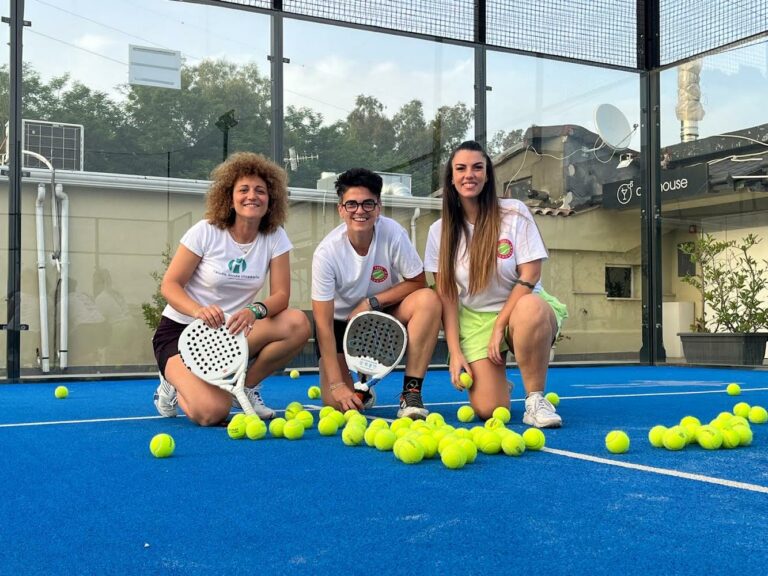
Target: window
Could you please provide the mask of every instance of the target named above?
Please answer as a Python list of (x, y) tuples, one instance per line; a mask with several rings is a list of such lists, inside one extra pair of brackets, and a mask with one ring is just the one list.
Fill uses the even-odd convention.
[(694, 276), (696, 272), (696, 267), (691, 258), (691, 255), (686, 253), (682, 248), (686, 245), (682, 243), (677, 245), (677, 253), (678, 257), (677, 262), (677, 277), (682, 278), (688, 276)]
[(607, 298), (623, 298), (627, 299), (632, 298), (633, 287), (632, 276), (632, 266), (606, 266), (605, 271), (605, 290)]

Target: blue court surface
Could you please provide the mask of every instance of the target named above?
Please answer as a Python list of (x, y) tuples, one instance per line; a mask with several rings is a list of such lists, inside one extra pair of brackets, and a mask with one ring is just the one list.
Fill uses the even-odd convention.
[[(56, 400), (53, 382), (0, 386), (0, 523), (0, 575), (117, 574), (464, 574), (643, 574), (712, 574), (728, 571), (763, 573), (768, 563), (768, 424), (752, 424), (753, 445), (707, 452), (694, 444), (677, 453), (650, 446), (646, 433), (655, 424), (673, 425), (688, 414), (707, 422), (740, 401), (768, 407), (768, 372), (693, 367), (614, 367), (552, 368), (548, 388), (560, 394), (564, 428), (546, 431), (546, 449), (517, 456), (482, 455), (461, 470), (447, 470), (437, 458), (409, 466), (372, 447), (345, 447), (339, 435), (322, 438), (314, 427), (301, 439), (231, 440), (223, 427), (203, 429), (184, 418), (158, 418), (151, 401), (157, 380), (67, 382), (69, 398)], [(457, 427), (456, 411), (466, 398), (449, 385), (446, 371), (431, 371), (424, 385), (425, 403)], [(294, 379), (275, 375), (264, 384), (267, 403), (279, 409), (295, 399), (319, 409), (305, 391), (318, 382), (316, 373)], [(379, 406), (369, 415), (394, 418), (402, 374), (393, 374), (378, 385)], [(168, 459), (155, 459), (147, 449), (151, 437), (160, 432), (173, 434), (177, 452)], [(628, 432), (632, 444), (628, 453), (614, 456), (604, 448), (605, 433), (617, 428)], [(516, 384), (509, 427), (522, 433), (523, 396), (518, 373), (510, 368), (509, 376)], [(729, 382), (740, 383), (743, 394), (733, 398), (724, 391)]]

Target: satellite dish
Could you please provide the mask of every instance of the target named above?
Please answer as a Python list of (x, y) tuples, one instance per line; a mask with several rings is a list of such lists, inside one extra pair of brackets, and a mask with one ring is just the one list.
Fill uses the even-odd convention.
[(625, 116), (617, 107), (606, 103), (597, 107), (594, 114), (594, 121), (596, 128), (598, 134), (604, 143), (615, 150), (623, 150), (628, 147), (634, 130), (630, 126), (629, 122)]

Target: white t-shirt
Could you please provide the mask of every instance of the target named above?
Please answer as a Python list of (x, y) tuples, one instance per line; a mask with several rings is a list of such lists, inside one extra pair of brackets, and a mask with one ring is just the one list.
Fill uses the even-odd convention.
[[(290, 251), (293, 247), (283, 228), (278, 228), (275, 232), (267, 234), (260, 232), (246, 253), (234, 240), (227, 229), (220, 229), (205, 220), (201, 220), (191, 227), (181, 238), (180, 243), (192, 252), (202, 258), (187, 284), (184, 288), (191, 298), (203, 305), (218, 304), (226, 313), (231, 314), (242, 309), (254, 300), (255, 295), (263, 286), (272, 259)], [(177, 322), (185, 324), (191, 323), (194, 319), (177, 311), (169, 303), (163, 311), (163, 315)]]
[[(502, 217), (499, 240), (497, 246), (497, 273), (482, 293), (469, 296), (469, 256), (463, 236), (458, 245), (455, 269), (459, 301), (462, 305), (473, 310), (495, 312), (503, 308), (518, 277), (517, 264), (546, 259), (548, 255), (539, 231), (527, 206), (517, 199), (499, 199)], [(438, 219), (430, 228), (425, 253), (425, 270), (434, 273), (438, 272), (442, 219)], [(474, 231), (474, 225), (469, 225), (470, 238)], [(540, 291), (541, 285), (537, 283), (535, 291)]]
[(323, 239), (314, 252), (312, 267), (312, 299), (318, 301), (334, 301), (334, 319), (345, 320), (362, 299), (375, 295), (406, 279), (411, 279), (423, 272), (423, 264), (403, 227), (391, 218), (379, 216), (375, 224), (373, 240), (367, 254), (361, 257), (353, 248), (347, 236), (346, 224), (339, 225)]

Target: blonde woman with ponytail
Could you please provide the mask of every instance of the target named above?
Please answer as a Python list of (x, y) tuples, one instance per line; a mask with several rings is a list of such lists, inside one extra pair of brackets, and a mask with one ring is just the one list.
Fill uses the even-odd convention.
[(467, 390), (473, 409), (483, 419), (489, 418), (496, 407), (510, 405), (511, 386), (506, 378), (506, 353), (512, 351), (519, 368), (526, 394), (523, 423), (541, 428), (562, 426), (562, 420), (544, 396), (550, 349), (567, 314), (565, 306), (542, 289), (540, 281), (543, 262), (548, 256), (543, 240), (527, 206), (518, 200), (497, 198), (492, 160), (477, 142), (467, 141), (454, 150), (447, 163), (444, 176), (442, 218), (431, 226), (426, 246), (425, 270), (434, 273), (437, 292), (443, 304), (442, 320), (450, 356), (449, 367), (452, 385), (461, 390), (465, 388), (459, 376), (465, 371), (474, 382)]

